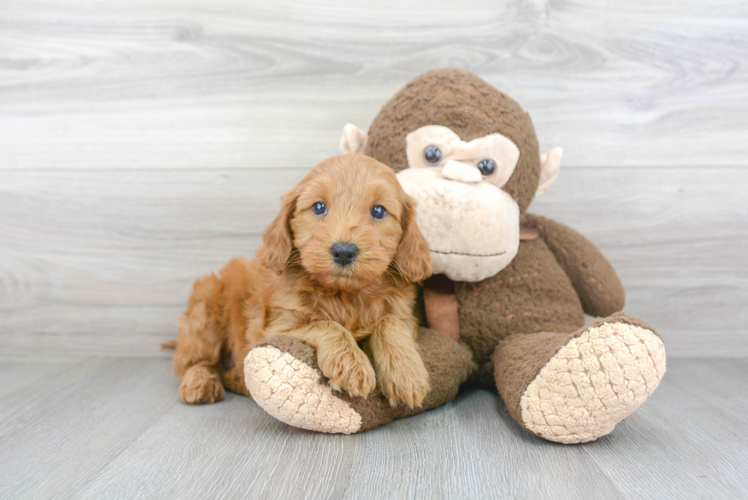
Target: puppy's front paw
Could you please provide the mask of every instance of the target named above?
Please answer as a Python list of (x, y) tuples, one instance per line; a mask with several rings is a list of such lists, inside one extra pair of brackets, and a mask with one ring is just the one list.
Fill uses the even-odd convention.
[(379, 377), (378, 381), (380, 390), (387, 398), (391, 406), (396, 406), (400, 404), (406, 404), (410, 407), (421, 406), (430, 389), (429, 375), (419, 355), (416, 359), (410, 359), (407, 364), (403, 363), (382, 364), (378, 371)]
[(214, 403), (223, 399), (225, 395), (225, 391), (217, 373), (214, 369), (203, 366), (196, 365), (189, 368), (182, 377), (178, 393), (179, 398), (187, 403), (193, 404)]
[(324, 351), (318, 352), (318, 361), (320, 370), (329, 380), (331, 389), (345, 391), (353, 396), (366, 397), (376, 388), (376, 376), (373, 368), (367, 356), (360, 349), (352, 348), (336, 351)]

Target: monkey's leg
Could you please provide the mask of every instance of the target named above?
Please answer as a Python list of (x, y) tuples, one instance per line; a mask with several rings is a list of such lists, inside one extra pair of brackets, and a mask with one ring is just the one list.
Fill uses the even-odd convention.
[(577, 443), (591, 441), (611, 432), (616, 424), (633, 412), (654, 392), (665, 372), (666, 356), (663, 342), (653, 328), (644, 322), (621, 313), (605, 318), (600, 318), (573, 333), (543, 333), (514, 335), (502, 341), (492, 356), (496, 385), (512, 417), (523, 427), (538, 437), (562, 443)]
[(351, 434), (364, 431), (387, 423), (393, 420), (422, 412), (444, 404), (454, 398), (460, 386), (475, 369), (471, 351), (463, 345), (435, 331), (421, 328), (417, 340), (419, 351), (430, 377), (431, 389), (425, 398), (421, 407), (411, 409), (404, 405), (393, 407), (377, 390), (367, 398), (354, 398), (345, 393), (332, 390), (318, 367), (315, 353), (312, 347), (298, 339), (283, 336), (266, 339), (251, 350), (245, 359), (244, 370), (246, 384), (253, 399), (273, 417), (293, 426), (320, 432)]

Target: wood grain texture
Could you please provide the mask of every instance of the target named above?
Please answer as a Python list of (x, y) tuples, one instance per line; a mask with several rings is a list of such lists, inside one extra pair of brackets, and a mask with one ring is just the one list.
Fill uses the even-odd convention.
[[(570, 498), (747, 497), (748, 360), (678, 360), (694, 356), (748, 357), (748, 247), (747, 158), (748, 4), (739, 0), (696, 1), (504, 0), (404, 2), (135, 0), (124, 3), (89, 0), (6, 0), (0, 3), (0, 446), (0, 498)], [(543, 151), (557, 145), (565, 149), (562, 178), (530, 209), (575, 227), (600, 247), (616, 267), (628, 291), (627, 311), (653, 323), (664, 336), (670, 357), (668, 373), (656, 395), (609, 436), (583, 446), (560, 446), (535, 439), (516, 426), (495, 394), (484, 391), (465, 392), (445, 407), (356, 436), (328, 436), (292, 429), (270, 418), (247, 398), (232, 395), (216, 406), (191, 407), (180, 403), (170, 364), (157, 344), (173, 337), (193, 280), (238, 254), (252, 255), (278, 207), (278, 197), (317, 162), (336, 153), (340, 129), (349, 121), (366, 129), (382, 105), (411, 77), (444, 65), (470, 69), (518, 100), (532, 115)], [(12, 356), (8, 353), (105, 354), (115, 357)]]
[[(176, 400), (177, 382), (166, 359), (94, 358), (77, 360), (73, 367), (8, 394), (0, 411), (0, 498), (321, 498), (340, 499), (371, 498), (742, 498), (748, 495), (748, 472), (745, 467), (748, 397), (748, 360), (672, 360), (660, 388), (644, 405), (606, 437), (584, 445), (565, 446), (538, 440), (519, 428), (494, 393), (469, 390), (441, 408), (358, 435), (348, 436), (317, 434), (287, 427), (268, 416), (248, 398), (229, 394), (226, 401), (210, 406), (187, 406)], [(0, 356), (0, 365), (25, 363), (30, 371), (47, 360)], [(0, 386), (7, 385), (6, 371), (0, 368)]]
[[(748, 452), (745, 447), (747, 400), (734, 395), (745, 393), (748, 388), (748, 373), (745, 362), (727, 362), (717, 369), (713, 369), (719, 361), (703, 360), (690, 360), (682, 362), (669, 363), (666, 390), (656, 392), (657, 402), (648, 412), (637, 411), (627, 422), (636, 419), (636, 432), (621, 436), (632, 445), (646, 441), (651, 448), (649, 456), (636, 458), (630, 454), (622, 453), (608, 442), (601, 441), (600, 446), (591, 452), (596, 463), (629, 498), (704, 497), (745, 498), (748, 494), (748, 470), (744, 464)], [(656, 478), (679, 477), (680, 485), (676, 490), (673, 485)], [(683, 460), (673, 461), (669, 458), (677, 453)], [(736, 462), (731, 456), (744, 457)]]
[(748, 338), (746, 334), (748, 322), (748, 279), (748, 207), (740, 186), (748, 186), (748, 176), (743, 168), (671, 168), (641, 167), (621, 169), (572, 169), (562, 173), (556, 184), (530, 207), (531, 211), (551, 217), (571, 226), (592, 240), (610, 260), (623, 282), (627, 295), (625, 311), (652, 323), (663, 337), (670, 356), (748, 356)]
[(407, 4), (398, 1), (342, 2), (338, 0), (271, 2), (232, 0), (139, 0), (122, 3), (87, 0), (5, 0), (0, 7), (0, 168), (219, 168), (307, 167), (336, 152), (341, 127), (348, 121), (367, 127), (383, 103), (408, 80), (435, 67), (456, 66), (472, 70), (517, 99), (533, 116), (542, 147), (564, 146), (567, 166), (666, 165), (670, 166), (745, 165), (745, 129), (748, 46), (748, 9), (742, 0), (632, 1), (454, 1), (440, 0)]
[(4, 381), (0, 387), (0, 400), (4, 400), (7, 395), (21, 391), (26, 387), (49, 377), (56, 377), (58, 373), (81, 362), (82, 358), (75, 357), (69, 356), (35, 356), (32, 363), (26, 358), (0, 357), (0, 380)]
[(232, 255), (253, 253), (278, 206), (277, 197), (320, 160), (336, 152), (341, 126), (350, 121), (366, 128), (384, 102), (409, 79), (434, 67), (459, 66), (476, 72), (520, 101), (532, 114), (543, 150), (559, 144), (566, 149), (562, 178), (532, 209), (567, 223), (590, 237), (614, 263), (628, 290), (627, 311), (651, 321), (663, 333), (671, 356), (747, 356), (748, 210), (741, 194), (748, 186), (745, 138), (748, 78), (748, 7), (738, 0), (711, 2), (498, 1), (478, 0), (458, 3), (442, 0), (405, 6), (400, 2), (284, 2), (137, 0), (125, 4), (84, 0), (6, 0), (0, 9), (0, 352), (160, 355), (155, 345), (175, 335), (175, 323), (196, 277), (218, 269)]
[[(176, 325), (196, 277), (218, 270), (232, 255), (252, 255), (261, 242), (261, 233), (278, 211), (280, 194), (303, 176), (307, 169), (282, 169), (225, 170), (3, 171), (0, 198), (0, 352), (73, 353), (166, 356), (157, 346), (176, 335)], [(748, 209), (739, 186), (748, 185), (748, 170), (741, 168), (641, 168), (580, 168), (566, 170), (548, 193), (536, 200), (530, 210), (566, 223), (589, 237), (612, 261), (629, 293), (626, 311), (652, 322), (663, 335), (670, 356), (748, 356), (746, 336), (748, 289)]]

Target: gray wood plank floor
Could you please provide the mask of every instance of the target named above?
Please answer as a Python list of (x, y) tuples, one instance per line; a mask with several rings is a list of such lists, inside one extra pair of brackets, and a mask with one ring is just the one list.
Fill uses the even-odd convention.
[(189, 406), (179, 402), (169, 360), (154, 358), (65, 358), (4, 356), (0, 358), (0, 387), (3, 391), (0, 418), (0, 498), (341, 498), (747, 498), (748, 488), (748, 360), (673, 360), (659, 389), (649, 401), (605, 438), (584, 445), (566, 446), (540, 441), (521, 430), (511, 419), (496, 395), (484, 390), (463, 391), (450, 405), (356, 436), (322, 435), (291, 428), (270, 418), (248, 398), (230, 394), (224, 402), (210, 406)]

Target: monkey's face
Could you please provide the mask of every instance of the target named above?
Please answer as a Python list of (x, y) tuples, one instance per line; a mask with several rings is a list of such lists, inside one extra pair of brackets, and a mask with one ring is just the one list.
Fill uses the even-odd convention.
[(419, 200), (417, 220), (430, 245), (435, 275), (440, 272), (457, 281), (478, 281), (494, 275), (509, 264), (519, 249), (519, 220), (535, 196), (544, 192), (558, 176), (562, 149), (555, 148), (540, 156), (532, 120), (518, 103), (471, 73), (451, 67), (428, 72), (409, 82), (386, 103), (371, 125), (368, 133), (352, 124), (345, 125), (341, 139), (341, 150), (364, 153), (391, 167), (408, 193)]
[(462, 141), (456, 133), (444, 126), (428, 125), (410, 133), (406, 136), (408, 167), (396, 174), (406, 192), (418, 200), (417, 223), (430, 245), (433, 274), (443, 274), (455, 281), (478, 281), (494, 275), (508, 265), (517, 254), (520, 234), (520, 210), (516, 201), (506, 192), (501, 189), (513, 173), (519, 158), (519, 150), (513, 142), (501, 134), (493, 133), (469, 142)]

